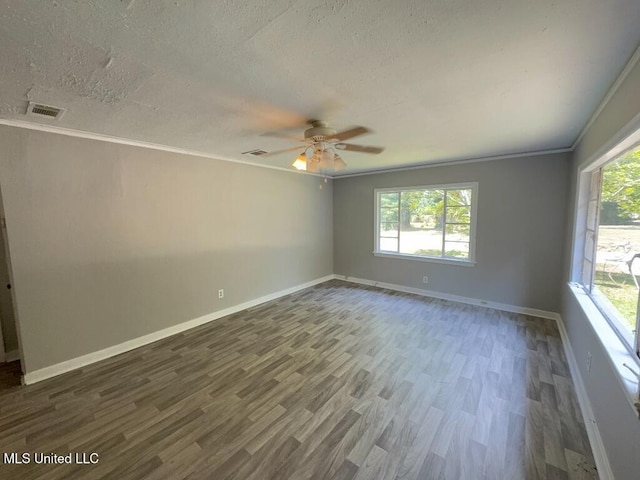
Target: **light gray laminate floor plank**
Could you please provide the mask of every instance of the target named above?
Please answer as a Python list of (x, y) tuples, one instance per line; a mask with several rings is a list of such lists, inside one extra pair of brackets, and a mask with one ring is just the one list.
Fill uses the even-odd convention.
[(26, 387), (16, 384), (16, 363), (0, 366), (0, 450), (4, 453), (99, 453), (97, 465), (0, 464), (0, 478), (41, 479), (312, 479), (531, 479), (560, 478), (587, 480), (598, 478), (558, 330), (554, 321), (353, 284), (335, 280), (289, 295), (61, 376)]

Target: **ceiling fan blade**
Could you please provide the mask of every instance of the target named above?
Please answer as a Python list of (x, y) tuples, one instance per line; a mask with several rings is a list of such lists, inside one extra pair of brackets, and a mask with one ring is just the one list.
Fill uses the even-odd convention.
[(280, 138), (292, 141), (305, 142), (305, 139), (300, 137), (296, 137), (291, 135), (289, 135), (275, 131), (271, 131), (273, 132), (266, 132), (260, 135), (266, 137), (271, 137)]
[(269, 152), (259, 156), (263, 157), (267, 157), (276, 155), (292, 151), (300, 151), (304, 150), (304, 146), (294, 146), (296, 147), (292, 147), (285, 149)]
[(370, 132), (370, 130), (366, 128), (361, 126), (357, 126), (341, 132), (339, 132), (332, 136), (327, 138), (327, 140), (337, 140), (341, 141), (356, 137), (357, 136), (365, 134)]
[(341, 150), (358, 152), (365, 153), (374, 154), (378, 154), (384, 151), (383, 147), (366, 146), (358, 145), (343, 143), (339, 143), (335, 145), (335, 149)]

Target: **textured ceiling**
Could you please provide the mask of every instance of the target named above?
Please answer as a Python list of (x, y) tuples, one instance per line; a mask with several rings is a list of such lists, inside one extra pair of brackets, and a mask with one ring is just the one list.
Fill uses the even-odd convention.
[[(35, 122), (203, 152), (218, 157), (288, 167), (296, 153), (266, 158), (247, 157), (240, 152), (258, 148), (270, 151), (296, 145), (284, 140), (259, 135), (305, 118), (322, 117), (339, 129), (355, 125), (365, 125), (375, 131), (352, 142), (387, 147), (380, 156), (344, 152), (349, 169), (343, 173), (420, 163), (565, 148), (571, 145), (640, 42), (640, 2), (636, 0), (443, 0), (397, 1), (263, 0), (255, 1), (63, 0), (51, 1), (3, 0), (0, 4), (0, 118)], [(67, 108), (62, 118), (53, 120), (25, 116), (28, 100)]]

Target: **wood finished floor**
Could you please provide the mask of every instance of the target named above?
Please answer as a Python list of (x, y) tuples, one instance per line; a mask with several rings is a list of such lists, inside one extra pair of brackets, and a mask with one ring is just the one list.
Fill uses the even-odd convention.
[(21, 370), (19, 361), (12, 361), (14, 362), (2, 363), (0, 365), (0, 390), (17, 386), (21, 385)]
[(597, 479), (593, 459), (555, 322), (548, 320), (332, 281), (211, 323), (142, 348), (38, 384), (0, 390), (0, 453), (15, 452), (47, 453), (98, 452), (97, 465), (0, 465), (0, 478), (5, 479), (358, 479)]

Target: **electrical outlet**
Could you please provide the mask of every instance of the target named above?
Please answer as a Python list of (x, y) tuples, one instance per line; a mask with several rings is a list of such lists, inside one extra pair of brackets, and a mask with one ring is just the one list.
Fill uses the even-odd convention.
[(587, 362), (586, 360), (587, 371), (589, 372), (591, 371), (592, 361), (592, 356), (591, 352), (587, 352)]
[(423, 284), (427, 284), (428, 282), (428, 276), (424, 275), (426, 276), (423, 276), (423, 281), (422, 279)]
[(218, 292), (218, 298), (220, 299), (224, 298), (224, 291), (223, 289), (219, 289)]

